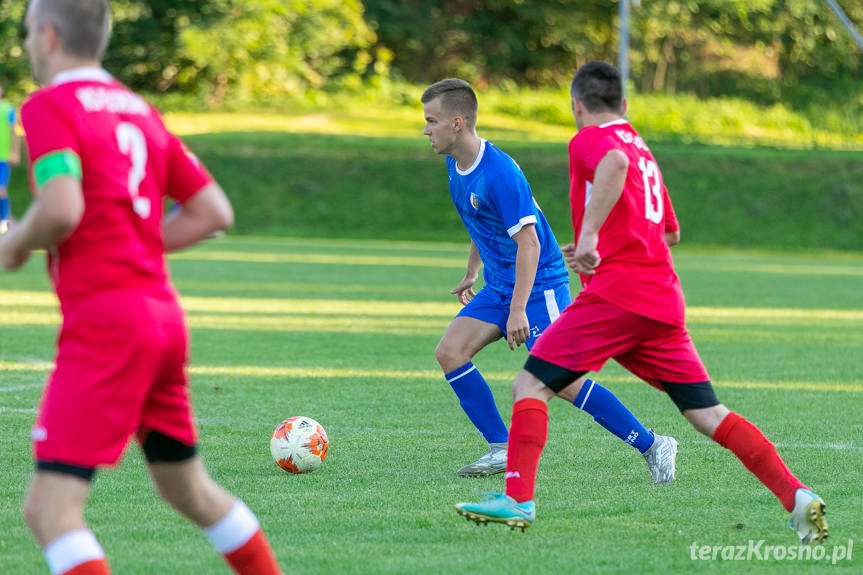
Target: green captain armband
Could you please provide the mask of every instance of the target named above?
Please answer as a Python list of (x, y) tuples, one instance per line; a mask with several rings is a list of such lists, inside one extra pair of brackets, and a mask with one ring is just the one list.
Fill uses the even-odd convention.
[(37, 160), (34, 164), (33, 169), (34, 178), (36, 182), (37, 188), (41, 188), (51, 179), (58, 176), (73, 176), (80, 180), (82, 177), (82, 172), (80, 158), (76, 153), (68, 149), (64, 149), (46, 155)]

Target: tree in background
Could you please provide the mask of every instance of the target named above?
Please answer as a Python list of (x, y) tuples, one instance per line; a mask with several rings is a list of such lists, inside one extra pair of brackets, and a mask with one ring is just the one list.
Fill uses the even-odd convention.
[[(208, 101), (217, 102), (228, 96), (240, 102), (327, 88), (332, 82), (342, 86), (360, 83), (365, 76), (388, 73), (386, 48), (375, 46), (376, 36), (364, 19), (362, 2), (357, 0), (113, 0), (113, 37), (105, 58), (105, 67), (134, 90), (150, 93), (178, 93), (205, 96)], [(0, 49), (3, 79), (19, 96), (35, 87), (28, 80), (28, 62), (22, 48), (24, 36), (23, 20), (27, 2), (0, 2)]]
[[(283, 96), (300, 96), (309, 91), (354, 89), (388, 76), (423, 85), (446, 76), (462, 76), (478, 86), (566, 86), (576, 67), (593, 58), (617, 62), (617, 0), (114, 0), (114, 39), (105, 59), (106, 68), (138, 92), (194, 95), (195, 100), (269, 103)], [(631, 78), (637, 92), (687, 93), (705, 97), (735, 96), (766, 104), (789, 101), (798, 109), (841, 105), (834, 120), (863, 110), (863, 57), (824, 0), (644, 0), (632, 11)], [(0, 1), (0, 73), (13, 99), (35, 87), (29, 82), (23, 45), (24, 0)], [(838, 0), (852, 21), (863, 28), (863, 1)]]
[(381, 42), (393, 52), (393, 68), (408, 81), (425, 84), (447, 76), (460, 76), (478, 83), (526, 82), (535, 85), (568, 84), (575, 65), (594, 59), (603, 59), (613, 55), (616, 45), (615, 2), (611, 0), (534, 0), (527, 2), (516, 0), (365, 0), (366, 14), (375, 27)]
[(221, 101), (230, 90), (233, 97), (245, 101), (288, 95), (299, 95), (307, 91), (326, 88), (331, 81), (344, 81), (347, 76), (355, 82), (367, 73), (373, 58), (371, 49), (377, 38), (363, 18), (363, 8), (359, 0), (221, 0), (210, 3), (209, 12), (217, 17), (204, 18), (183, 28), (179, 34), (179, 54), (191, 61), (195, 73), (193, 77), (199, 88), (204, 88), (212, 100)]
[[(845, 96), (863, 93), (863, 65), (859, 51), (823, 0), (643, 0), (632, 13), (631, 78), (638, 92), (686, 92), (704, 97), (734, 95), (767, 104), (784, 99), (800, 103), (827, 91)], [(568, 85), (573, 70), (590, 58), (617, 62), (617, 0), (365, 0), (367, 18), (373, 22), (381, 42), (394, 52), (393, 69), (411, 82), (425, 83), (456, 74), (479, 84), (523, 83), (533, 85)], [(863, 25), (863, 3), (852, 0), (839, 0), (852, 20)]]

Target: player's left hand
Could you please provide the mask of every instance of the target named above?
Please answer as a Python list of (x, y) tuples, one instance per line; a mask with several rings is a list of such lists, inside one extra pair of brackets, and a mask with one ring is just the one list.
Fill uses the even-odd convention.
[(530, 335), (530, 329), (528, 319), (524, 311), (511, 311), (508, 318), (506, 327), (507, 337), (507, 342), (511, 350), (525, 343)]

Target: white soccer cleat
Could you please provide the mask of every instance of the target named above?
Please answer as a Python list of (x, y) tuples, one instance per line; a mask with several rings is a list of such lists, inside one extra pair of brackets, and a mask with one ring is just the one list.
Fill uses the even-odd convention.
[(812, 542), (820, 543), (828, 537), (828, 526), (824, 518), (826, 505), (818, 495), (805, 488), (799, 488), (795, 493), (795, 503), (791, 515), (789, 526), (796, 530), (802, 544), (808, 544)]
[(678, 443), (673, 437), (654, 434), (655, 440), (653, 444), (643, 455), (650, 469), (653, 484), (668, 484), (675, 478), (676, 472), (676, 456), (678, 447)]
[(490, 450), (475, 462), (459, 469), (458, 475), (464, 477), (483, 477), (493, 475), (504, 472), (506, 468), (507, 458), (507, 443), (490, 443)]

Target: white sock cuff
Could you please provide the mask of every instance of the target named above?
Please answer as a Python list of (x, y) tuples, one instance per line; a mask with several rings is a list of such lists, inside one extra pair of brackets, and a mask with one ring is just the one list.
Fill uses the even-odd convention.
[(79, 529), (64, 533), (53, 540), (45, 547), (44, 554), (52, 575), (60, 575), (85, 562), (104, 558), (104, 552), (90, 529)]
[(203, 530), (217, 551), (224, 555), (233, 552), (250, 540), (260, 527), (258, 520), (252, 511), (241, 500), (236, 500), (230, 511), (214, 525)]

